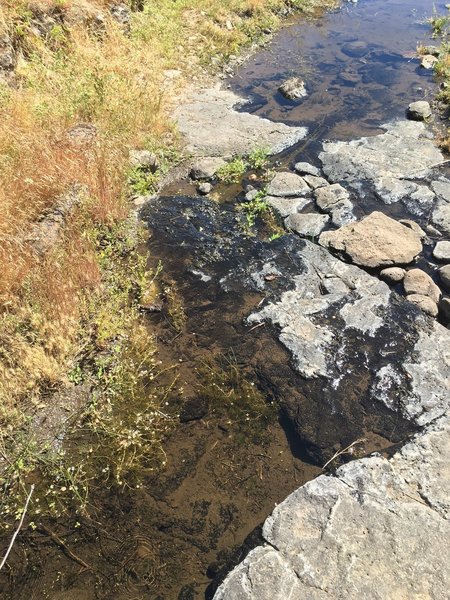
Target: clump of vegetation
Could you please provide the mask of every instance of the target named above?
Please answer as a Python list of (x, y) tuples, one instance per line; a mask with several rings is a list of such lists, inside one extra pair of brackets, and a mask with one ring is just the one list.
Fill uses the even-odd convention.
[(264, 148), (256, 148), (249, 154), (248, 159), (248, 163), (251, 168), (257, 170), (262, 170), (266, 168), (268, 164), (269, 154), (268, 150)]
[(276, 420), (277, 408), (273, 402), (268, 402), (255, 383), (245, 372), (244, 367), (238, 363), (234, 354), (221, 355), (214, 360), (204, 362), (198, 370), (199, 381), (201, 382), (199, 392), (207, 401), (212, 410), (218, 415), (227, 419), (227, 423), (234, 432), (236, 436), (244, 442), (251, 440), (257, 443), (262, 441), (266, 432), (268, 425)]
[(248, 227), (253, 227), (257, 218), (266, 215), (271, 214), (272, 210), (266, 200), (266, 194), (264, 190), (260, 190), (257, 194), (252, 200), (242, 203), (241, 207), (244, 212), (245, 213)]
[(236, 158), (226, 164), (217, 172), (217, 176), (219, 180), (227, 184), (238, 183), (245, 173), (247, 169), (247, 164), (244, 158), (240, 157), (236, 157)]
[(238, 156), (226, 164), (218, 171), (217, 175), (219, 180), (227, 184), (238, 183), (243, 177), (247, 170), (252, 169), (258, 171), (262, 171), (267, 167), (269, 154), (267, 150), (262, 148), (256, 148), (246, 157)]
[[(440, 15), (436, 14), (429, 19), (433, 32), (433, 37), (440, 38), (441, 42), (437, 61), (434, 66), (434, 71), (441, 81), (441, 90), (437, 98), (442, 102), (447, 110), (450, 105), (450, 43), (448, 39), (450, 31), (450, 15)], [(450, 151), (450, 129), (447, 129), (447, 134), (441, 142), (441, 147), (447, 151)]]

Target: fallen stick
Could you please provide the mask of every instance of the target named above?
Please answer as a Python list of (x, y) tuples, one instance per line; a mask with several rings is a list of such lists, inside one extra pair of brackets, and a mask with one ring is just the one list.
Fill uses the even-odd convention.
[(23, 524), (30, 500), (35, 488), (35, 484), (32, 484), (27, 498), (25, 504), (20, 521), (13, 535), (5, 555), (0, 565), (0, 570), (3, 568), (6, 562), (11, 551), (17, 536)]
[(323, 465), (322, 470), (325, 470), (326, 467), (338, 457), (343, 454), (348, 453), (352, 453), (352, 450), (354, 446), (360, 443), (366, 442), (365, 438), (361, 438), (356, 440), (343, 449), (337, 452)]

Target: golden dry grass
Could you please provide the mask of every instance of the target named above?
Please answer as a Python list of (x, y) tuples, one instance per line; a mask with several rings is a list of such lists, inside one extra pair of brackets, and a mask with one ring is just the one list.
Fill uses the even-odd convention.
[[(108, 15), (109, 0), (0, 0), (0, 30), (13, 41), (17, 57), (16, 74), (12, 86), (0, 82), (0, 258), (2, 266), (0, 281), (0, 420), (11, 425), (22, 412), (24, 402), (39, 402), (42, 393), (64, 382), (69, 368), (95, 323), (95, 299), (103, 308), (108, 302), (108, 291), (101, 285), (103, 264), (92, 232), (101, 227), (115, 228), (127, 215), (126, 187), (128, 153), (131, 148), (147, 148), (157, 152), (176, 145), (176, 134), (169, 114), (176, 94), (194, 77), (201, 76), (205, 65), (215, 56), (222, 60), (259, 35), (265, 27), (276, 27), (279, 21), (278, 11), (289, 3), (284, 0), (199, 0), (144, 0), (140, 11), (133, 13), (129, 30), (124, 30)], [(37, 255), (28, 239), (31, 226), (56, 203), (59, 196), (76, 182), (84, 184), (88, 190), (85, 200), (71, 217), (58, 244), (44, 257)], [(68, 134), (70, 128), (86, 122), (95, 126), (97, 135), (90, 144), (76, 145)], [(38, 24), (49, 18), (54, 19), (43, 33)], [(167, 78), (167, 69), (178, 69), (179, 78)], [(100, 10), (105, 17), (100, 25), (94, 19)], [(309, 7), (312, 1), (294, 1), (290, 3)], [(117, 333), (111, 325), (111, 336)]]

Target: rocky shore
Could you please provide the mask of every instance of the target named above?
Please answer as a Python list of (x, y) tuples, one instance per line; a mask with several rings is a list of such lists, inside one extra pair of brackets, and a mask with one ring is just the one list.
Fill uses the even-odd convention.
[[(264, 544), (251, 551), (243, 562), (230, 573), (213, 597), (217, 600), (309, 598), (445, 598), (449, 584), (445, 539), (449, 532), (450, 451), (448, 409), (450, 382), (449, 284), (450, 182), (438, 168), (446, 163), (423, 122), (402, 120), (384, 125), (385, 133), (348, 142), (324, 142), (319, 167), (303, 162), (275, 174), (266, 189), (266, 201), (278, 215), (287, 230), (299, 236), (272, 252), (260, 252), (258, 264), (243, 257), (236, 270), (244, 287), (260, 289), (267, 297), (245, 320), (250, 328), (267, 323), (292, 357), (294, 368), (305, 385), (299, 397), (282, 401), (283, 408), (312, 455), (321, 461), (343, 445), (333, 444), (332, 425), (312, 431), (303, 394), (321, 389), (323, 420), (332, 423), (353, 412), (352, 432), (364, 435), (367, 408), (380, 417), (380, 430), (386, 431), (386, 415), (395, 415), (404, 432), (417, 431), (402, 447), (387, 457), (376, 453), (347, 464), (302, 486), (277, 507), (263, 526)], [(234, 110), (237, 100), (227, 92), (214, 91), (182, 109), (180, 125), (200, 169), (218, 158), (229, 157), (237, 147), (243, 154), (262, 141), (268, 142), (273, 154), (307, 133), (301, 128), (289, 128)], [(211, 264), (205, 257), (195, 263), (205, 280), (215, 280)], [(232, 274), (222, 277), (219, 284), (226, 290), (236, 290)], [(221, 118), (217, 136), (208, 128), (212, 113)], [(293, 265), (287, 274), (280, 257), (289, 250)], [(275, 278), (281, 282), (275, 294), (270, 282)], [(205, 174), (214, 181), (214, 166)], [(204, 204), (193, 210), (211, 210)]]

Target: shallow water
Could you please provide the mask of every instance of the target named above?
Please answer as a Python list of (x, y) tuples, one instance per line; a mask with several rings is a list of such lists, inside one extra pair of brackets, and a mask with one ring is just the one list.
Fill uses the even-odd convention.
[[(282, 30), (268, 47), (249, 59), (238, 71), (229, 83), (237, 93), (251, 99), (253, 106), (244, 108), (264, 117), (294, 125), (307, 125), (310, 131), (306, 143), (325, 139), (342, 140), (378, 133), (381, 124), (391, 119), (404, 116), (409, 102), (430, 98), (434, 86), (431, 73), (421, 67), (416, 55), (417, 46), (431, 44), (429, 25), (424, 22), (436, 6), (438, 10), (443, 7), (426, 0), (364, 0), (356, 4), (344, 3), (341, 9), (309, 23), (296, 23)], [(292, 75), (305, 80), (308, 96), (298, 101), (287, 101), (278, 90), (280, 84)]]
[[(343, 390), (342, 398), (333, 397), (322, 381), (304, 382), (293, 369), (289, 355), (266, 327), (249, 330), (243, 320), (268, 294), (276, 298), (303, 265), (293, 259), (293, 251), (302, 244), (292, 236), (270, 245), (263, 230), (256, 238), (244, 235), (240, 218), (234, 207), (236, 188), (230, 188), (224, 204), (209, 211), (207, 202), (185, 196), (173, 198), (174, 185), (157, 208), (147, 207), (145, 217), (153, 234), (148, 247), (152, 265), (160, 259), (164, 262), (163, 282), (175, 282), (188, 320), (181, 333), (175, 330), (164, 305), (162, 311), (148, 317), (149, 330), (156, 333), (164, 365), (178, 364), (179, 381), (187, 405), (202, 395), (199, 390), (205, 383), (200, 370), (210, 359), (226, 360), (272, 401), (297, 393), (309, 434), (301, 441), (282, 416), (271, 419), (263, 435), (252, 438), (232, 409), (209, 409), (200, 417), (181, 423), (166, 442), (167, 466), (160, 474), (144, 474), (140, 489), (116, 490), (94, 488), (89, 518), (72, 517), (45, 523), (45, 529), (23, 531), (11, 555), (8, 570), (0, 575), (0, 591), (4, 599), (113, 599), (194, 600), (211, 596), (210, 582), (244, 555), (240, 549), (245, 539), (292, 490), (321, 472), (320, 466), (336, 444), (341, 447), (364, 433), (367, 440), (362, 452), (380, 451), (402, 441), (409, 432), (408, 425), (367, 401), (358, 412), (353, 405), (370, 384), (367, 373), (362, 373), (356, 388)], [(347, 139), (379, 133), (381, 123), (404, 115), (408, 102), (430, 97), (435, 89), (431, 73), (420, 68), (414, 53), (417, 43), (429, 43), (428, 26), (419, 22), (432, 13), (433, 2), (365, 0), (307, 23), (298, 20), (275, 36), (271, 44), (249, 59), (228, 83), (237, 92), (253, 100), (245, 109), (278, 121), (309, 126), (310, 134), (305, 141), (278, 159), (285, 163), (298, 159), (316, 161), (322, 139)], [(284, 275), (263, 288), (247, 283), (249, 264), (257, 270), (266, 261), (274, 259)], [(305, 79), (309, 96), (298, 102), (288, 102), (276, 91), (281, 82), (294, 74)], [(351, 373), (353, 360), (377, 360), (378, 349), (364, 339), (355, 339), (354, 349), (348, 352), (346, 370)], [(414, 341), (396, 337), (399, 356)], [(49, 531), (65, 541), (66, 549), (57, 544)], [(73, 556), (80, 557), (90, 568), (82, 568)], [(341, 413), (335, 409), (340, 401), (343, 407)], [(251, 544), (258, 541), (257, 529)]]

